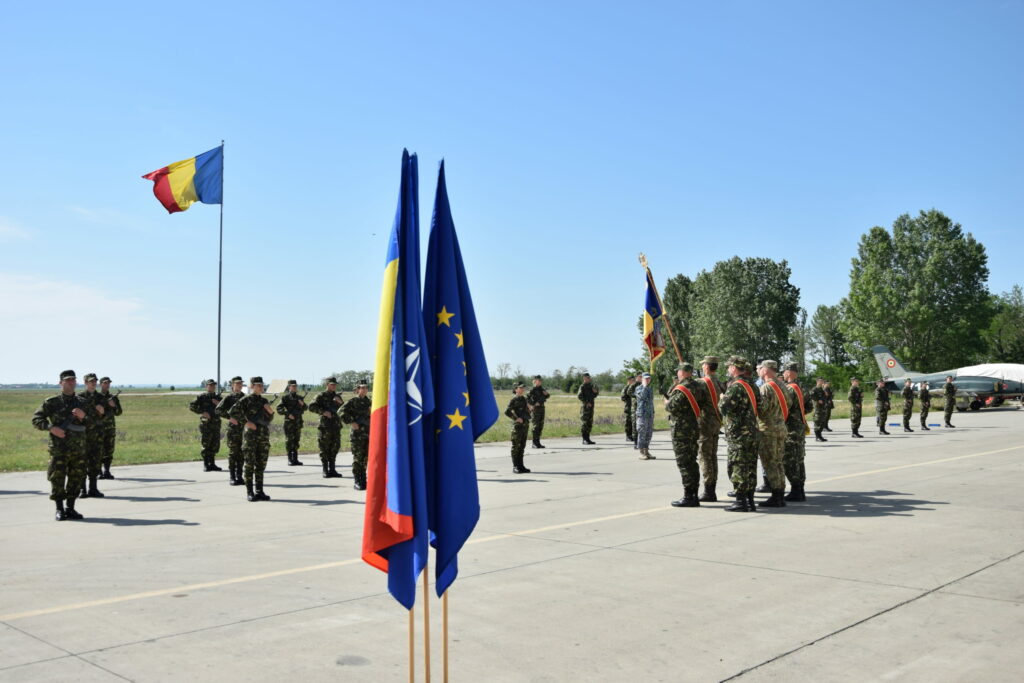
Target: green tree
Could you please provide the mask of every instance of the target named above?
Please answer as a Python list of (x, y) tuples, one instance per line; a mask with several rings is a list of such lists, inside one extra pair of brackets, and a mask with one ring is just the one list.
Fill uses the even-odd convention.
[(986, 359), (992, 362), (1007, 362), (1018, 363), (1024, 361), (1024, 293), (1020, 285), (1014, 285), (1011, 291), (994, 298), (994, 313), (991, 323), (984, 333), (986, 345)]
[(985, 340), (980, 331), (988, 327), (992, 314), (986, 282), (989, 274), (984, 246), (941, 212), (933, 209), (913, 217), (905, 213), (895, 220), (891, 233), (882, 227), (872, 227), (860, 240), (857, 257), (852, 260), (849, 295), (843, 302), (843, 330), (850, 342), (848, 346), (864, 368), (872, 364), (870, 346), (885, 344), (912, 369), (922, 371), (960, 365), (974, 358), (984, 348)]
[(841, 326), (842, 320), (842, 308), (838, 306), (819, 305), (811, 321), (809, 333), (809, 346), (811, 351), (820, 364), (840, 366), (848, 365), (851, 359), (845, 348), (846, 340)]

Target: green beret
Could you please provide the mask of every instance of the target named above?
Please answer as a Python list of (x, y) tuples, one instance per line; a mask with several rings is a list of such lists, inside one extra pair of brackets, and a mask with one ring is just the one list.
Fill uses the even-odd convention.
[(65, 370), (60, 373), (60, 380), (62, 381), (66, 379), (76, 379), (76, 374), (74, 370)]
[(98, 378), (96, 374), (94, 373), (88, 373), (84, 376), (83, 380), (86, 382), (92, 381), (96, 381)]
[(100, 378), (99, 382), (102, 383), (107, 382), (107, 383), (111, 382), (111, 379), (109, 377), (105, 376), (101, 378)]

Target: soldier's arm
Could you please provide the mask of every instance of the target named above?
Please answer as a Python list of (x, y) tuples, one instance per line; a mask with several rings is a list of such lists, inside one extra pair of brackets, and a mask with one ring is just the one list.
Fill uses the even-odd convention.
[(281, 415), (285, 415), (288, 411), (291, 406), (283, 400), (278, 403), (275, 409), (276, 413)]
[(45, 400), (34, 414), (31, 421), (35, 428), (41, 431), (49, 431), (50, 427), (49, 407), (47, 402)]
[(200, 404), (201, 397), (197, 397), (197, 398), (190, 402), (188, 407), (191, 412), (198, 414), (204, 412)]
[(510, 401), (506, 409), (504, 414), (511, 419), (515, 421), (516, 417), (514, 410), (514, 401)]

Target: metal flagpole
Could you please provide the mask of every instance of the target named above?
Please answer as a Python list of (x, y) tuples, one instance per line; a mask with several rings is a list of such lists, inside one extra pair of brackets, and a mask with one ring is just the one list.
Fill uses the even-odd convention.
[(223, 168), (224, 141), (223, 138), (221, 143), (222, 171), (222, 180), (220, 212), (219, 249), (218, 272), (218, 303), (217, 326), (217, 377), (218, 391), (221, 385), (221, 331), (222, 309), (222, 277), (223, 255)]

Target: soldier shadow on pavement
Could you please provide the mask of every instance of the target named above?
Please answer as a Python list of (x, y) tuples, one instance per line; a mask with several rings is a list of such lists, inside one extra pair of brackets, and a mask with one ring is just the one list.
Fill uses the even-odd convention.
[(323, 506), (347, 504), (357, 504), (362, 505), (364, 501), (349, 500), (345, 499), (329, 500), (313, 500), (291, 499), (285, 499), (274, 497), (268, 502), (276, 503), (307, 504), (313, 506)]
[(486, 479), (478, 478), (477, 482), (487, 482), (507, 484), (512, 483), (547, 482), (548, 480), (532, 478), (519, 478), (497, 479)]
[(274, 483), (272, 488), (335, 488), (337, 487), (327, 484), (286, 484)]
[[(42, 495), (45, 493), (43, 491), (35, 490), (0, 490), (0, 495)], [(49, 495), (47, 492), (45, 495)]]
[(765, 513), (824, 515), (835, 517), (847, 517), (914, 516), (917, 512), (934, 511), (936, 506), (949, 504), (948, 502), (924, 500), (912, 498), (910, 494), (884, 490), (874, 491), (834, 491), (819, 493), (807, 491), (807, 502), (787, 504), (785, 510), (775, 510), (765, 509)]
[(104, 518), (87, 516), (83, 519), (79, 521), (83, 523), (102, 524), (109, 524), (115, 526), (145, 526), (168, 525), (199, 526), (199, 522), (192, 522), (180, 519), (140, 519), (118, 518)]
[(201, 500), (193, 498), (180, 496), (153, 497), (141, 496), (122, 496), (114, 495), (107, 493), (104, 497), (105, 500), (124, 500), (134, 502), (201, 502)]
[(184, 482), (185, 483), (197, 483), (197, 480), (172, 478), (143, 478), (139, 477), (135, 478), (129, 477), (116, 477), (116, 481), (126, 481), (150, 483)]
[(533, 472), (537, 474), (550, 475), (577, 476), (598, 475), (610, 476), (614, 474), (611, 472), (599, 472), (581, 471), (569, 472), (549, 471), (537, 469)]

